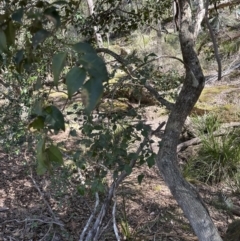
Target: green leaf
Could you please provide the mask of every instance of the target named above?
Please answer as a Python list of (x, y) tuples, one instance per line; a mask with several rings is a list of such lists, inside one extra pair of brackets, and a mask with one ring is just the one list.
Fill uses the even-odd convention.
[(44, 111), (46, 115), (46, 124), (47, 122), (50, 126), (52, 128), (56, 131), (62, 130), (65, 131), (65, 124), (63, 115), (61, 111), (56, 107), (52, 105), (45, 108)]
[(42, 84), (41, 79), (42, 78), (38, 77), (36, 82), (33, 87), (34, 87), (34, 90), (38, 90), (42, 88)]
[(46, 149), (46, 152), (48, 156), (48, 160), (51, 162), (53, 162), (57, 163), (61, 165), (63, 164), (63, 159), (62, 154), (58, 147), (53, 145), (52, 145)]
[(32, 114), (34, 114), (38, 116), (42, 116), (43, 109), (42, 108), (43, 104), (43, 100), (39, 99), (40, 100), (36, 100), (33, 105), (32, 110)]
[(78, 43), (72, 46), (74, 47), (72, 47), (76, 52), (81, 53), (85, 53), (83, 54), (90, 53), (97, 54), (95, 50), (90, 44), (84, 42), (80, 42)]
[(40, 130), (44, 128), (44, 118), (41, 116), (36, 117), (28, 126), (28, 129), (34, 128), (32, 129)]
[(35, 6), (38, 8), (43, 8), (44, 6), (44, 2), (42, 1), (38, 1)]
[(7, 41), (5, 33), (0, 29), (0, 52), (7, 52), (8, 50), (7, 45)]
[(143, 129), (143, 122), (138, 122), (136, 126), (135, 127), (137, 131), (139, 131)]
[(73, 44), (73, 49), (77, 52), (83, 54), (79, 59), (79, 63), (83, 65), (83, 66), (88, 72), (91, 77), (98, 78), (102, 80), (100, 81), (107, 81), (108, 77), (108, 75), (106, 67), (104, 62), (103, 59), (98, 56), (96, 51), (95, 50), (90, 44), (84, 42), (80, 42), (74, 45)]
[(136, 160), (138, 157), (137, 153), (133, 152), (131, 153), (129, 153), (128, 156), (128, 160)]
[(69, 135), (75, 137), (77, 136), (77, 133), (75, 129), (71, 130), (70, 129)]
[(12, 21), (9, 21), (6, 29), (4, 32), (5, 32), (7, 43), (8, 46), (14, 45), (15, 44), (15, 40), (16, 30), (14, 26)]
[(80, 151), (76, 151), (76, 152), (73, 156), (73, 160), (75, 163), (78, 159), (79, 161), (80, 155), (81, 157), (81, 152)]
[(101, 81), (98, 79), (90, 78), (84, 85), (83, 87), (86, 91), (87, 92), (87, 96), (86, 111), (89, 113), (95, 108), (98, 102), (101, 97), (103, 92), (103, 88), (102, 81)]
[(85, 189), (87, 189), (83, 186), (77, 186), (77, 190), (79, 194), (79, 195), (84, 196), (85, 192)]
[(83, 66), (88, 72), (91, 77), (97, 78), (101, 80), (103, 83), (103, 81), (107, 81), (108, 77), (108, 75), (106, 67), (104, 61), (95, 53), (86, 53), (79, 58), (79, 63), (83, 65)]
[(91, 190), (93, 193), (98, 192), (104, 192), (105, 189), (103, 183), (102, 184), (101, 180), (97, 179), (93, 179), (95, 180), (93, 181), (91, 186)]
[(53, 22), (53, 23), (57, 29), (61, 24), (60, 17), (55, 7), (53, 5), (52, 7), (45, 9), (44, 13), (48, 20), (52, 22)]
[(137, 175), (139, 176), (137, 177), (139, 185), (141, 185), (142, 181), (144, 177), (144, 174), (139, 174), (141, 175)]
[(155, 165), (155, 160), (156, 156), (157, 155), (153, 154), (147, 158), (146, 161), (148, 165), (149, 169), (150, 168), (154, 165)]
[(23, 12), (23, 8), (19, 8), (19, 9), (15, 11), (12, 15), (12, 19), (17, 22), (22, 23)]
[(78, 91), (80, 87), (82, 87), (83, 84), (86, 78), (86, 71), (82, 68), (77, 67), (75, 66), (67, 73), (66, 78), (66, 82), (68, 93), (68, 97), (71, 98), (74, 93)]
[(50, 170), (50, 166), (49, 168), (45, 163), (47, 159), (46, 154), (47, 153), (43, 153), (44, 158), (42, 159), (45, 161), (38, 161), (37, 166), (37, 174), (40, 175), (44, 175), (42, 174), (46, 173), (46, 171)]
[(130, 175), (132, 171), (132, 169), (129, 165), (125, 165), (124, 168), (125, 172), (126, 170), (127, 175)]
[(29, 1), (25, 0), (23, 0), (19, 2), (19, 6), (26, 6)]
[(65, 64), (66, 56), (67, 58), (67, 53), (65, 52), (60, 52), (62, 53), (58, 53), (53, 56), (52, 67), (54, 79), (54, 84), (57, 86), (59, 79), (60, 74)]
[(48, 169), (46, 164), (47, 158), (46, 160), (45, 147), (45, 138), (43, 138), (38, 142), (37, 147), (37, 174), (40, 175), (44, 174), (47, 170)]
[(51, 34), (50, 32), (44, 29), (42, 29), (38, 31), (33, 35), (32, 40), (32, 44), (34, 49), (36, 49), (39, 44), (44, 42), (46, 39), (46, 38), (50, 36)]
[(18, 50), (14, 58), (15, 63), (18, 65), (20, 65), (20, 64), (23, 60), (24, 54), (24, 50), (22, 49), (20, 50)]

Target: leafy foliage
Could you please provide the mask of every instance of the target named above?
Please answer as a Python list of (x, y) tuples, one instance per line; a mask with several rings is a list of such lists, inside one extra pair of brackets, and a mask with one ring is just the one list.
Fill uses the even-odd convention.
[[(119, 116), (116, 114), (108, 118), (110, 123), (106, 124), (104, 122), (96, 124), (92, 120), (93, 116), (88, 116), (81, 127), (82, 133), (85, 137), (81, 139), (81, 148), (74, 154), (74, 161), (76, 165), (81, 171), (82, 174), (85, 178), (84, 184), (79, 186), (79, 191), (82, 195), (87, 190), (102, 192), (104, 191), (104, 180), (108, 170), (112, 170), (114, 179), (115, 179), (120, 175), (122, 171), (126, 171), (129, 176), (132, 172), (131, 161), (139, 158), (135, 152), (131, 151), (131, 146), (135, 145), (136, 140), (140, 141), (138, 132), (149, 132), (149, 127), (144, 125), (132, 127), (129, 120), (128, 122), (121, 120)], [(140, 160), (148, 159), (151, 166), (154, 156), (148, 144), (140, 155)], [(139, 165), (145, 164), (145, 161), (138, 161)], [(141, 175), (137, 181), (141, 182), (143, 178)], [(99, 117), (103, 119), (107, 117), (103, 115)], [(129, 115), (129, 117), (134, 118), (134, 116)]]
[[(14, 94), (10, 96), (11, 101), (20, 101), (28, 111), (22, 125), (35, 131), (40, 135), (36, 149), (38, 165), (38, 173), (43, 174), (48, 170), (52, 173), (54, 165), (63, 163), (60, 149), (52, 144), (48, 136), (52, 131), (56, 134), (66, 130), (66, 121), (64, 107), (57, 106), (49, 97), (53, 91), (67, 91), (66, 109), (68, 107), (67, 102), (81, 91), (83, 107), (73, 111), (79, 116), (84, 116), (85, 121), (80, 127), (83, 132), (84, 138), (80, 141), (88, 149), (81, 158), (79, 168), (93, 166), (94, 178), (88, 181), (96, 192), (99, 183), (99, 190), (103, 191), (102, 181), (106, 175), (106, 170), (102, 166), (113, 171), (115, 179), (123, 170), (129, 175), (132, 171), (131, 160), (139, 158), (129, 146), (143, 137), (147, 137), (150, 130), (148, 126), (143, 125), (140, 118), (137, 125), (133, 126), (125, 119), (138, 117), (134, 109), (123, 113), (109, 116), (109, 113), (98, 113), (98, 118), (102, 117), (108, 120), (109, 125), (103, 122), (96, 125), (93, 121), (93, 111), (99, 103), (105, 89), (111, 90), (114, 99), (114, 88), (109, 88), (109, 71), (113, 76), (115, 72), (111, 67), (107, 70), (104, 58), (100, 57), (94, 47), (93, 35), (95, 26), (99, 26), (99, 32), (104, 31), (122, 35), (128, 34), (139, 27), (152, 24), (157, 25), (160, 16), (166, 14), (166, 10), (171, 9), (171, 1), (165, 1), (156, 5), (155, 1), (148, 0), (140, 7), (134, 4), (127, 5), (118, 1), (97, 1), (94, 9), (95, 14), (91, 16), (86, 15), (86, 6), (72, 1), (36, 1), (30, 2), (24, 1), (11, 5), (8, 10), (4, 9), (0, 16), (3, 20), (0, 35), (1, 67), (12, 71), (2, 73), (6, 89), (13, 86)], [(132, 79), (132, 85), (140, 85), (133, 90), (141, 97), (142, 93), (142, 87), (148, 79), (152, 79), (153, 84), (157, 84), (165, 90), (171, 89), (175, 82), (175, 78), (168, 86), (163, 87), (169, 75), (162, 75), (158, 76), (154, 74), (154, 65), (150, 65), (147, 61), (156, 56), (152, 53), (142, 59), (134, 54), (127, 59), (131, 63), (141, 66), (136, 74), (138, 79)], [(153, 167), (155, 157), (148, 144), (140, 155), (139, 165), (146, 163), (149, 167)], [(122, 125), (121, 131), (117, 133), (116, 125)], [(62, 29), (66, 31), (67, 39), (63, 36)], [(139, 175), (138, 182), (141, 183), (143, 176)], [(76, 135), (77, 131), (72, 129), (70, 133)], [(80, 36), (74, 36), (75, 31)], [(87, 97), (83, 100), (84, 93)], [(168, 79), (172, 79), (172, 73)], [(84, 39), (88, 41), (79, 41)]]

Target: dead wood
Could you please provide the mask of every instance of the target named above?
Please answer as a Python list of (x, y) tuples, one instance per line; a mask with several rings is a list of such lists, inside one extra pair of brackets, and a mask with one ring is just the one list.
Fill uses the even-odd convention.
[(220, 3), (215, 5), (214, 4), (210, 5), (208, 9), (210, 10), (208, 11), (214, 11), (216, 9), (220, 9), (228, 7), (231, 7), (236, 5), (240, 3), (240, 0), (232, 0), (234, 1), (227, 0), (223, 0), (225, 1), (220, 1)]
[[(213, 136), (216, 137), (222, 136), (228, 133), (228, 129), (231, 128), (240, 127), (240, 122), (232, 122), (228, 123), (222, 124), (219, 130), (213, 133)], [(200, 144), (202, 141), (202, 139), (198, 137), (196, 137), (192, 139), (179, 144), (177, 147), (177, 152), (180, 152), (184, 150), (188, 147), (194, 145)]]
[(235, 205), (229, 210), (233, 213), (232, 214), (240, 217), (240, 207), (239, 207)]

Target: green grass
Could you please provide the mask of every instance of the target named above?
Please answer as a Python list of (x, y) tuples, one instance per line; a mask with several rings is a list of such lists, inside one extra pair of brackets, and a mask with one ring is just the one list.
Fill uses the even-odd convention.
[(192, 158), (189, 162), (185, 167), (183, 171), (184, 176), (188, 179), (195, 179), (209, 184), (213, 184), (218, 183), (227, 179), (234, 179), (238, 173), (240, 161), (240, 132), (236, 130), (237, 131), (228, 130), (224, 135), (220, 136), (216, 136), (216, 132), (219, 131), (220, 124), (217, 120), (217, 117), (213, 115), (205, 115), (202, 117), (196, 117), (193, 122), (199, 136), (201, 138), (202, 144), (197, 156)]

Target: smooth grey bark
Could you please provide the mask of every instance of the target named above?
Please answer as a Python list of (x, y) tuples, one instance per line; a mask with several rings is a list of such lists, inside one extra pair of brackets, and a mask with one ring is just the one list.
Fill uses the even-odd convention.
[[(94, 30), (95, 38), (97, 44), (99, 48), (103, 47), (103, 42), (102, 37), (100, 33), (98, 33), (98, 26), (93, 26)], [(93, 0), (87, 0), (88, 10), (89, 8), (89, 14), (90, 16), (94, 14), (94, 5)]]
[(172, 194), (182, 209), (185, 215), (189, 221), (195, 233), (200, 241), (223, 241), (211, 219), (206, 207), (197, 191), (183, 178), (178, 167), (177, 160), (177, 147), (180, 134), (185, 121), (198, 99), (204, 87), (205, 79), (196, 53), (194, 50), (194, 27), (192, 21), (191, 10), (187, 0), (179, 0), (180, 24), (179, 38), (186, 72), (186, 77), (182, 89), (170, 114), (166, 127), (161, 147), (157, 156), (157, 163), (158, 167), (161, 172), (166, 183), (170, 189)]

